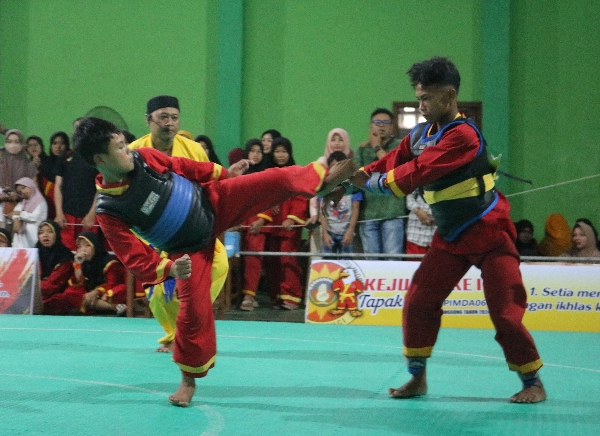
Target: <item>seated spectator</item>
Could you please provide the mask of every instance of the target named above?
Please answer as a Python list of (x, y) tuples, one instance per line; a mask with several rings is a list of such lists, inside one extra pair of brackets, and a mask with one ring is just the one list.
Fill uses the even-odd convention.
[(0, 227), (4, 227), (8, 226), (10, 231), (11, 222), (6, 222), (5, 215), (10, 215), (17, 204), (19, 200), (18, 194), (14, 191), (14, 185), (17, 180), (23, 177), (35, 178), (38, 172), (35, 164), (28, 159), (24, 149), (25, 145), (25, 137), (21, 131), (16, 129), (11, 129), (6, 132), (5, 143), (4, 149), (0, 151)]
[(552, 257), (559, 256), (570, 248), (571, 244), (571, 230), (565, 218), (560, 214), (556, 213), (548, 216), (545, 225), (545, 233), (543, 238), (539, 243), (537, 249), (537, 253), (542, 256), (548, 256)]
[(221, 162), (214, 149), (212, 141), (208, 136), (204, 135), (197, 135), (194, 142), (198, 142), (202, 146), (206, 153), (209, 159), (209, 161), (217, 164), (222, 166)]
[(41, 223), (47, 219), (48, 207), (46, 201), (33, 180), (29, 178), (25, 177), (18, 180), (15, 184), (15, 190), (22, 200), (17, 205), (12, 212), (13, 230), (13, 241), (12, 246), (16, 248), (34, 248), (38, 240), (38, 228)]
[(253, 162), (248, 169), (244, 174), (249, 174), (262, 171), (266, 168), (266, 163), (264, 157), (262, 142), (259, 138), (252, 138), (247, 141), (245, 145), (244, 158), (252, 161)]
[(515, 223), (515, 227), (517, 232), (517, 236), (516, 245), (517, 250), (521, 256), (534, 256), (538, 255), (537, 247), (538, 245), (537, 240), (533, 237), (534, 233), (534, 227), (531, 221), (524, 219)]
[(587, 219), (579, 219), (573, 228), (572, 233), (572, 244), (571, 249), (564, 253), (562, 256), (571, 257), (589, 257), (600, 258), (600, 251), (597, 246), (598, 237), (598, 233), (592, 223)]
[(419, 189), (406, 196), (406, 206), (409, 211), (406, 233), (406, 254), (426, 254), (431, 244), (434, 233), (437, 228), (430, 207), (425, 201)]
[(39, 255), (40, 277), (40, 284), (43, 303), (55, 294), (62, 293), (68, 285), (68, 281), (73, 274), (73, 254), (62, 242), (60, 234), (60, 228), (56, 222), (52, 221), (45, 221), (40, 224), (38, 231), (38, 241), (36, 245)]
[[(353, 253), (353, 245), (360, 206), (363, 196), (362, 192), (357, 189), (357, 192), (344, 195), (334, 208), (332, 201), (327, 207), (327, 216), (324, 215), (321, 219), (322, 242), (323, 241), (322, 251), (326, 253)], [(348, 159), (348, 157), (343, 151), (333, 151), (327, 160), (328, 168), (336, 162)]]
[(74, 258), (73, 267), (74, 271), (64, 292), (53, 295), (44, 302), (44, 313), (56, 315), (61, 314), (67, 314), (77, 310), (83, 313), (110, 312), (122, 315), (126, 312), (126, 295), (125, 272), (123, 265), (106, 251), (97, 234), (89, 231), (84, 231), (76, 239), (77, 250)]
[(11, 247), (11, 236), (10, 232), (6, 229), (2, 228), (0, 228), (0, 248), (6, 248)]

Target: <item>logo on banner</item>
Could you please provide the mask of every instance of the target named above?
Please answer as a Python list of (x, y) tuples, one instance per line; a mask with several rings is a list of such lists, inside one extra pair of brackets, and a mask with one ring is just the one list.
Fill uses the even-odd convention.
[(346, 324), (351, 323), (354, 319), (362, 316), (363, 312), (359, 308), (359, 295), (364, 291), (364, 275), (354, 262), (348, 261), (329, 262), (323, 261), (313, 266), (308, 287), (309, 309), (308, 318), (314, 322)]

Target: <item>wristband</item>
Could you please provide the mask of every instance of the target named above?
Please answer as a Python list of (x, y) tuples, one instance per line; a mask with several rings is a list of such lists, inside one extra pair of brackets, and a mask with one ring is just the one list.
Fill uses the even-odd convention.
[(370, 192), (374, 193), (385, 194), (391, 194), (391, 190), (383, 185), (383, 182), (387, 176), (387, 173), (372, 173), (371, 177), (367, 181), (365, 185), (365, 189)]
[(77, 263), (73, 263), (73, 266), (74, 270), (81, 270), (82, 268), (81, 264)]

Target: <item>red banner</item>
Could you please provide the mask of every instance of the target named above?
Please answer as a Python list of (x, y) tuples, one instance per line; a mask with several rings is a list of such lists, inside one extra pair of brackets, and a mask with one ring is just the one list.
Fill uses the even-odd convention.
[(0, 314), (32, 314), (34, 306), (34, 299), (36, 284), (39, 280), (37, 271), (38, 259), (38, 253), (37, 249), (0, 248)]

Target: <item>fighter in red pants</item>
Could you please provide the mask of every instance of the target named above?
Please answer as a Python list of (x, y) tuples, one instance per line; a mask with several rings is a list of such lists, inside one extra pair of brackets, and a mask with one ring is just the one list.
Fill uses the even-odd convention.
[[(352, 165), (332, 167), (328, 176), (324, 167), (316, 163), (303, 167), (276, 168), (242, 177), (228, 178), (227, 170), (210, 162), (198, 162), (183, 158), (170, 157), (152, 148), (144, 148), (132, 152), (124, 143), (119, 131), (112, 123), (96, 118), (84, 118), (74, 133), (75, 150), (100, 171), (98, 178), (97, 218), (115, 254), (145, 285), (160, 283), (170, 276), (176, 278), (180, 301), (174, 359), (182, 371), (182, 381), (177, 391), (168, 398), (173, 405), (188, 406), (195, 391), (195, 378), (203, 377), (215, 363), (216, 347), (215, 329), (210, 295), (211, 269), (216, 237), (227, 229), (264, 210), (268, 209), (292, 196), (301, 195), (310, 198), (318, 191), (341, 181), (352, 173)], [(161, 258), (156, 251), (140, 240), (136, 235), (163, 251), (170, 253), (170, 259)], [(248, 161), (242, 161), (229, 170), (241, 174), (248, 166)]]
[[(427, 123), (418, 124), (397, 148), (388, 153), (378, 150), (379, 159), (353, 175), (350, 180), (355, 185), (371, 191), (401, 197), (419, 188), (424, 188), (424, 198), (430, 206), (438, 228), (434, 236), (430, 249), (414, 276), (407, 294), (403, 316), (404, 354), (407, 358), (411, 380), (399, 388), (389, 390), (393, 398), (407, 398), (425, 394), (427, 390), (425, 365), (435, 343), (440, 326), (443, 302), (472, 264), (481, 269), (489, 312), (497, 332), (496, 339), (502, 348), (510, 370), (518, 372), (523, 384), (522, 390), (510, 398), (510, 402), (533, 403), (545, 400), (546, 393), (537, 373), (542, 363), (532, 338), (522, 323), (526, 305), (526, 294), (519, 269), (519, 256), (514, 245), (516, 233), (509, 214), (509, 203), (494, 187), (496, 167), (488, 157), (484, 140), (478, 129), (458, 112), (456, 100), (460, 84), (460, 76), (454, 64), (446, 58), (433, 58), (413, 65), (408, 72), (419, 103), (419, 108)], [(343, 192), (337, 192), (333, 197), (338, 198)]]

